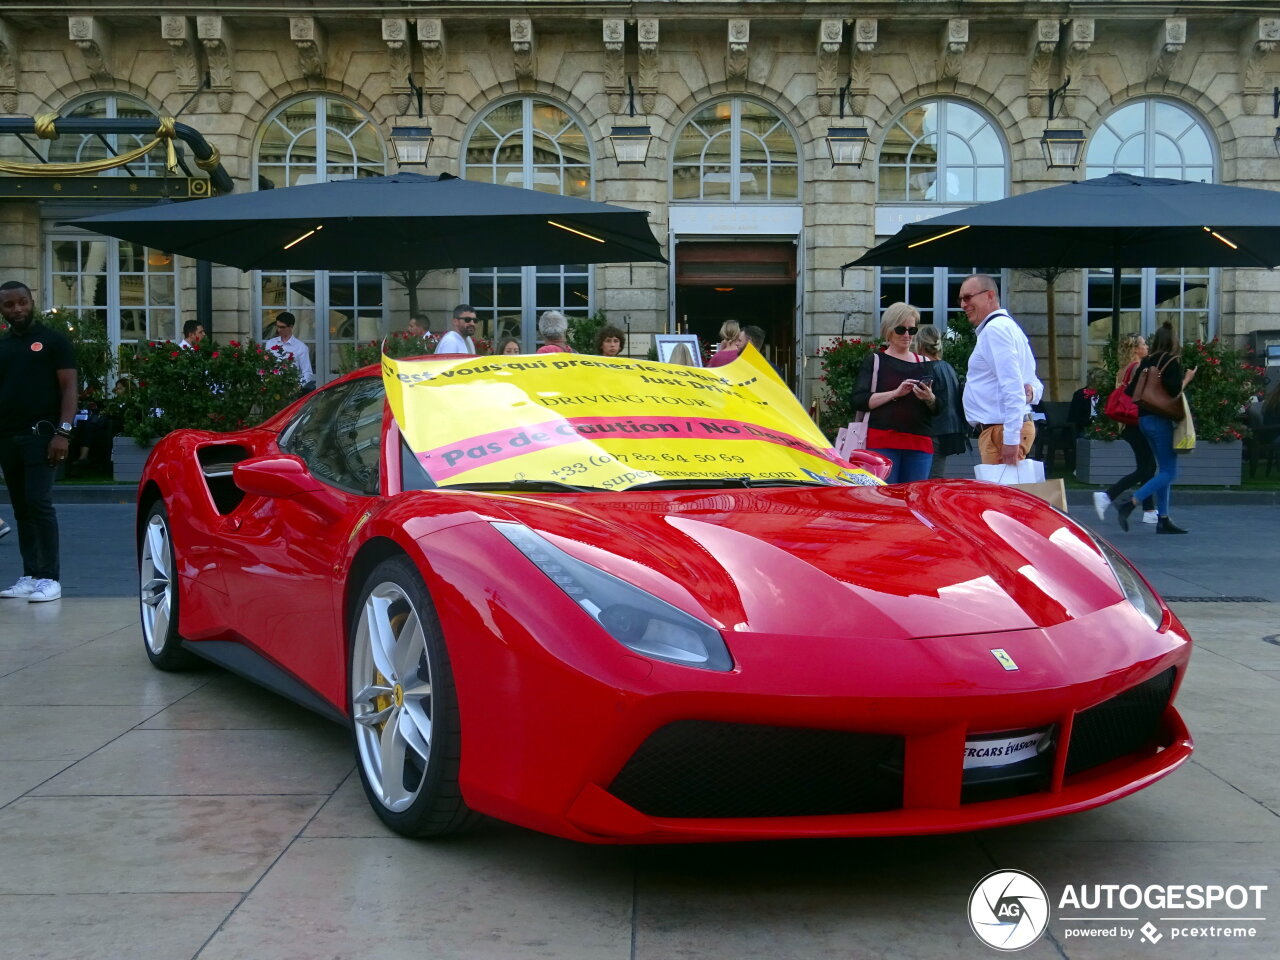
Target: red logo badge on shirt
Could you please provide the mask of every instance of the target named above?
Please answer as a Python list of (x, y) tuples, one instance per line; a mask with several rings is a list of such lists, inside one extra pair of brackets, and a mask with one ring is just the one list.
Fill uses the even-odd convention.
[(31, 344), (30, 348), (32, 352), (40, 352), (43, 348), (43, 343), (39, 341), (36, 341)]

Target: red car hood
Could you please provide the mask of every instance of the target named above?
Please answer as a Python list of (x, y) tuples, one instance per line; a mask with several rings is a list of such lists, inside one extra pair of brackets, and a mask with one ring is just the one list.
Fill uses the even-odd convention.
[(506, 518), (526, 524), (568, 552), (729, 631), (879, 639), (982, 633), (1052, 626), (1117, 603), (1124, 598), (1105, 559), (1082, 530), (1042, 502), (1027, 495), (984, 484), (946, 481), (905, 486), (784, 488), (683, 493), (590, 494), (579, 497), (486, 497)]

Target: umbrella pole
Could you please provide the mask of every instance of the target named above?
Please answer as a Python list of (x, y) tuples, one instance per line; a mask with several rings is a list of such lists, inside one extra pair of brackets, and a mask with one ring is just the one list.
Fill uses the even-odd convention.
[(1114, 343), (1118, 344), (1120, 332), (1121, 286), (1121, 267), (1117, 261), (1113, 267), (1112, 292), (1112, 323), (1111, 338)]

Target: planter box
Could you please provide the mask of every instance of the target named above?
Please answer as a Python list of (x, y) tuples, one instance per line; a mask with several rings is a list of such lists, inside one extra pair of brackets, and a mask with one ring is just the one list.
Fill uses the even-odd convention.
[(136, 483), (141, 479), (142, 470), (154, 444), (139, 445), (134, 439), (126, 436), (115, 436), (112, 445), (112, 475), (115, 482)]
[[(1242, 441), (1233, 441), (1219, 444), (1198, 443), (1194, 451), (1178, 457), (1178, 475), (1174, 482), (1174, 486), (1240, 486), (1242, 478)], [(1122, 441), (1109, 441), (1081, 438), (1077, 440), (1075, 476), (1082, 482), (1100, 485), (1110, 485), (1130, 472), (1134, 465), (1133, 454), (1128, 444)]]

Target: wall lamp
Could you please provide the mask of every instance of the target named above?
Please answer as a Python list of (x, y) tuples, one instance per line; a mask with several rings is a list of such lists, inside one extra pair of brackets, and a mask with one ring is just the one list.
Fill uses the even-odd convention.
[(426, 165), (433, 139), (432, 128), (423, 118), (423, 90), (414, 81), (413, 76), (408, 75), (408, 83), (416, 99), (417, 109), (417, 117), (402, 116), (396, 119), (391, 130), (391, 143), (399, 166)]
[[(644, 164), (647, 160), (647, 156), (652, 137), (651, 128), (647, 125), (612, 126), (609, 138), (613, 145), (617, 164)], [(631, 77), (628, 75), (629, 117), (634, 118), (636, 114), (635, 105), (635, 93)]]
[[(870, 138), (867, 127), (830, 126), (826, 138), (830, 159), (833, 166), (861, 166), (865, 157)], [(839, 119), (844, 120), (846, 99), (852, 82), (851, 76), (840, 92), (839, 111)]]
[[(1083, 157), (1085, 142), (1085, 132), (1078, 128), (1058, 128), (1047, 127), (1044, 132), (1040, 141), (1047, 166), (1051, 168), (1066, 168), (1075, 169), (1080, 163)], [(1056, 101), (1065, 97), (1071, 78), (1068, 76), (1060, 87), (1049, 91), (1048, 122), (1052, 124)]]

